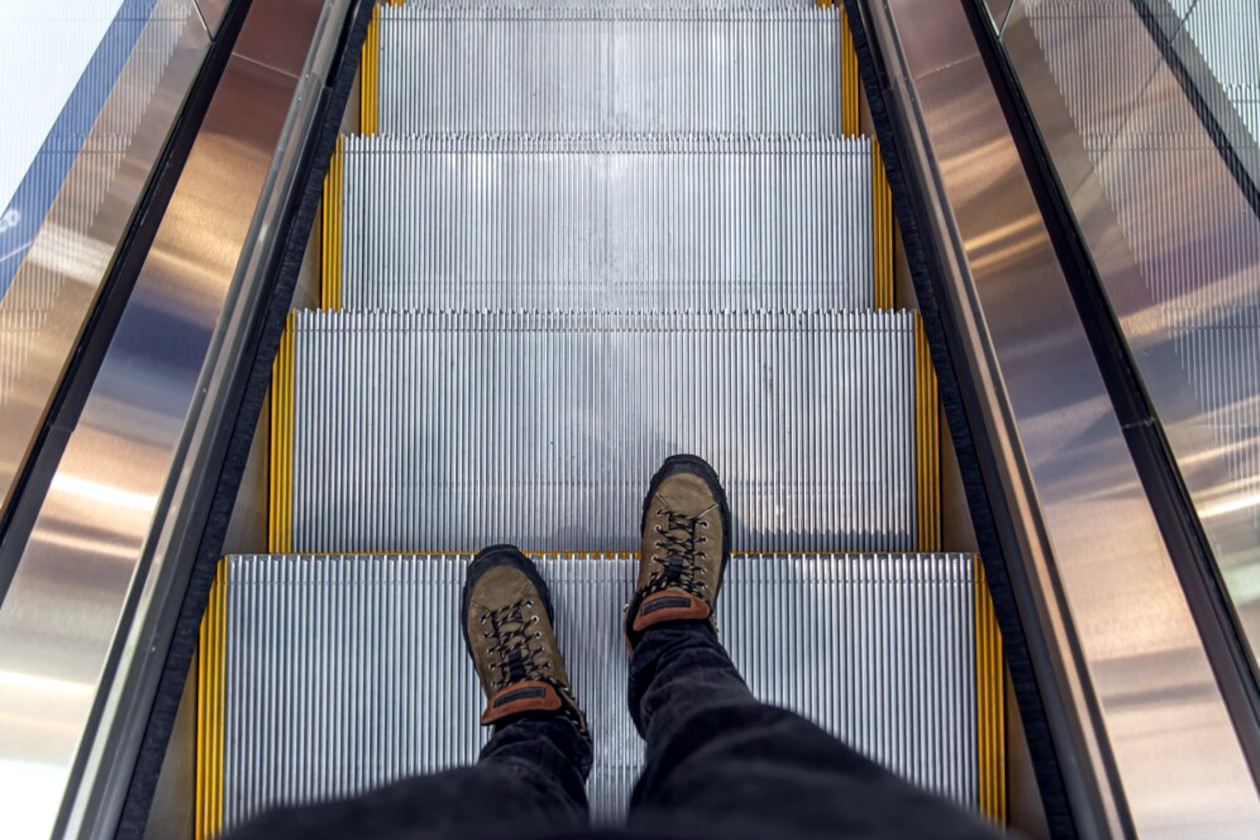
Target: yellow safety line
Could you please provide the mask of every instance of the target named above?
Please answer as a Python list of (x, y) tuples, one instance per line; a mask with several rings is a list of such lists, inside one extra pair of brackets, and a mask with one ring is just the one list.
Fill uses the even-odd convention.
[(336, 172), (334, 210), (334, 251), (335, 269), (333, 277), (334, 281), (333, 291), (334, 295), (331, 302), (331, 308), (339, 311), (342, 307), (342, 276), (341, 272), (343, 243), (343, 228), (344, 212), (343, 207), (344, 185), (344, 140), (339, 138), (336, 151)]
[[(844, 136), (857, 136), (860, 132), (860, 106), (861, 92), (857, 57), (851, 29), (846, 12), (842, 8), (841, 13), (841, 89), (842, 93), (841, 114), (841, 129)], [(831, 6), (830, 2), (820, 5)]]
[(268, 544), (270, 553), (288, 553), (291, 542), (293, 411), (295, 324), (295, 314), (290, 312), (273, 367), (271, 424), (270, 493)]
[(918, 527), (917, 542), (919, 551), (939, 551), (942, 543), (940, 521), (940, 465), (938, 399), (937, 382), (925, 334), (921, 315), (915, 312), (915, 351), (916, 433), (916, 459)]
[(197, 730), (196, 797), (194, 829), (196, 840), (205, 840), (218, 834), (222, 827), (223, 802), (224, 696), (227, 564), (220, 560), (199, 632)]
[(1004, 675), (1002, 641), (982, 562), (977, 555), (975, 562), (976, 655), (979, 805), (981, 811), (1000, 825), (1005, 825), (1007, 818), (1007, 803), (1005, 749)]
[[(208, 607), (199, 629), (197, 688), (197, 758), (195, 770), (195, 811), (194, 840), (205, 840), (208, 820), (208, 806), (206, 794), (207, 781), (208, 735), (207, 715), (209, 711), (208, 694), (208, 641), (211, 611)], [(212, 588), (211, 603), (213, 600), (213, 583)]]
[(894, 274), (894, 226), (891, 193), (878, 138), (872, 138), (872, 197), (874, 248), (875, 308), (884, 310), (893, 309), (895, 305)]
[(322, 309), (329, 309), (329, 295), (333, 268), (330, 251), (331, 235), (331, 213), (333, 190), (333, 169), (336, 157), (335, 150), (324, 180), (321, 207), (321, 296), (320, 305)]
[(361, 67), (360, 104), (360, 130), (363, 135), (370, 136), (377, 134), (377, 116), (378, 94), (377, 82), (379, 67), (379, 29), (380, 5), (373, 8), (363, 47)]
[(280, 447), (283, 469), (281, 491), (282, 508), (281, 513), (281, 530), (278, 536), (278, 548), (285, 553), (291, 550), (292, 489), (293, 485), (293, 453), (295, 394), (295, 367), (296, 319), (294, 314), (290, 313), (286, 327), (286, 353), (284, 371), (284, 389), (282, 438), (280, 442)]
[(321, 308), (328, 310), (341, 310), (341, 257), (342, 239), (341, 235), (343, 211), (342, 207), (344, 159), (344, 137), (338, 137), (324, 183), (322, 216), (321, 271)]

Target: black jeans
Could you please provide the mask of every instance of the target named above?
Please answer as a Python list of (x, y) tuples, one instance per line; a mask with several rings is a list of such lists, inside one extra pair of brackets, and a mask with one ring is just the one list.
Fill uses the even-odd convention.
[(695, 838), (788, 837), (898, 837), (985, 838), (997, 835), (991, 827), (950, 803), (896, 777), (794, 713), (755, 701), (712, 631), (704, 624), (677, 624), (647, 630), (630, 666), (630, 712), (647, 745), (645, 768), (633, 794), (626, 826), (589, 827), (584, 783), (591, 767), (591, 746), (566, 717), (554, 716), (522, 719), (502, 727), (486, 745), (477, 765), (408, 779), (352, 799), (269, 812), (232, 833), (232, 839), (302, 837), (407, 838), (548, 837), (580, 835)]

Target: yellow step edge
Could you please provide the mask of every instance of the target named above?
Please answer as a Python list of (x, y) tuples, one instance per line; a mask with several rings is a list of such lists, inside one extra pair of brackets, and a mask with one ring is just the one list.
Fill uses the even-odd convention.
[[(860, 112), (861, 90), (858, 68), (858, 60), (847, 12), (841, 9), (841, 93), (842, 97), (841, 110), (841, 129), (844, 136), (857, 136), (860, 132)], [(820, 6), (832, 6), (831, 2), (819, 2)]]
[(321, 280), (321, 308), (325, 310), (341, 310), (341, 272), (342, 222), (343, 210), (342, 203), (344, 175), (344, 137), (338, 137), (324, 183), (322, 203)]
[(890, 187), (878, 139), (872, 138), (872, 215), (874, 256), (875, 308), (882, 310), (894, 309), (895, 303), (894, 256), (894, 240), (895, 234)]
[(339, 238), (342, 212), (341, 199), (341, 173), (344, 141), (340, 136), (336, 142), (323, 185), (321, 221), (321, 309), (340, 309), (338, 296), (340, 267)]
[(198, 676), (196, 790), (194, 832), (196, 840), (209, 840), (222, 830), (224, 733), (223, 729), (226, 616), (226, 589), (228, 564), (220, 559), (199, 633)]
[(940, 515), (940, 462), (938, 388), (921, 316), (915, 312), (915, 349), (916, 447), (917, 526), (917, 550), (923, 552), (940, 551), (942, 542)]
[(379, 46), (379, 29), (380, 5), (373, 7), (363, 47), (360, 74), (360, 132), (367, 137), (377, 134), (378, 100)]
[(291, 542), (292, 443), (294, 430), (293, 412), (295, 316), (292, 312), (288, 316), (277, 354), (273, 365), (269, 478), (270, 490), (268, 528), (268, 549), (270, 553), (288, 553)]
[(975, 560), (976, 662), (977, 695), (978, 773), (979, 809), (1000, 826), (1007, 823), (1007, 801), (1005, 743), (1005, 696), (1003, 646), (983, 565), (978, 555)]

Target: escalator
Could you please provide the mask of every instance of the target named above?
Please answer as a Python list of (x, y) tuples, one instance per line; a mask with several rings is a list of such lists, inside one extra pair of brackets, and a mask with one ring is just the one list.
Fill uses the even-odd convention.
[[(488, 735), (475, 721), (483, 700), (455, 620), (465, 566), (483, 545), (511, 541), (533, 556), (554, 594), (559, 639), (596, 748), (588, 790), (596, 821), (621, 820), (644, 750), (623, 706), (628, 667), (619, 621), (634, 581), (637, 517), (648, 478), (667, 455), (691, 451), (715, 465), (732, 502), (734, 556), (718, 612), (721, 639), (757, 697), (793, 709), (914, 782), (1029, 837), (1253, 836), (1260, 827), (1260, 681), (1251, 642), (1257, 626), (1255, 335), (1260, 244), (1254, 59), (1222, 38), (1255, 27), (1241, 0), (1206, 2), (679, 0), (128, 0), (120, 14), (132, 51), (88, 138), (58, 138), (64, 182), (42, 226), (23, 216), (29, 248), (0, 307), (29, 306), (32, 277), (62, 278), (32, 319), (1, 320), (0, 416), (0, 835), (112, 838), (212, 837), (275, 805), (306, 803), (473, 761)], [(18, 393), (6, 383), (34, 372), (42, 384)], [(60, 147), (82, 143), (69, 170)]]
[[(730, 651), (759, 695), (797, 710), (927, 787), (1001, 820), (1004, 806), (1001, 654), (982, 568), (971, 555), (941, 553), (935, 383), (916, 313), (892, 308), (891, 223), (871, 139), (841, 131), (857, 112), (856, 60), (839, 11), (770, 0), (728, 8), (689, 4), (663, 9), (559, 3), (520, 9), (477, 3), (380, 7), (366, 34), (360, 131), (338, 141), (324, 192), (320, 310), (294, 310), (281, 340), (271, 398), (269, 555), (230, 556), (221, 564), (202, 641), (209, 658), (199, 710), (199, 832), (207, 837), (271, 805), (355, 792), (400, 776), (474, 761), (486, 735), (475, 726), (478, 684), (458, 645), (455, 613), (463, 566), (484, 542), (512, 541), (543, 558), (579, 699), (588, 707), (597, 756), (588, 789), (597, 819), (620, 817), (642, 762), (642, 744), (622, 709), (627, 673), (616, 619), (631, 590), (642, 482), (668, 454), (688, 450), (708, 459), (722, 475), (735, 510), (734, 559), (722, 622)], [(407, 675), (436, 674), (424, 692)]]

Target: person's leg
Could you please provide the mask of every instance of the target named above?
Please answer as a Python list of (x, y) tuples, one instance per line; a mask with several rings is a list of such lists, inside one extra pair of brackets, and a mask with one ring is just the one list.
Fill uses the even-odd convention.
[(267, 812), (227, 835), (228, 840), (285, 840), (289, 838), (355, 838), (359, 840), (387, 840), (391, 838), (453, 838), (502, 836), (524, 826), (582, 826), (588, 817), (585, 781), (591, 766), (591, 743), (572, 720), (561, 713), (524, 717), (501, 727), (483, 749), (477, 764), (428, 775), (411, 777), (356, 797), (300, 807), (277, 808)]
[(482, 551), (470, 565), (464, 591), (461, 619), (465, 642), (489, 701), (481, 722), (496, 728), (475, 765), (403, 780), (353, 798), (267, 812), (229, 835), (234, 840), (295, 837), (426, 838), (497, 836), (531, 830), (576, 828), (586, 824), (588, 811), (585, 783), (591, 769), (592, 748), (584, 717), (571, 694), (563, 659), (554, 635), (550, 594), (531, 562), (512, 546), (495, 546)]
[(794, 713), (755, 700), (717, 638), (712, 615), (729, 552), (729, 513), (715, 473), (699, 459), (671, 458), (653, 480), (644, 511), (642, 564), (636, 594), (627, 610), (626, 637), (632, 652), (629, 693), (630, 712), (646, 744), (646, 765), (631, 800), (631, 827), (667, 829), (676, 836), (738, 836), (988, 837), (996, 833), (979, 819), (893, 775)]

